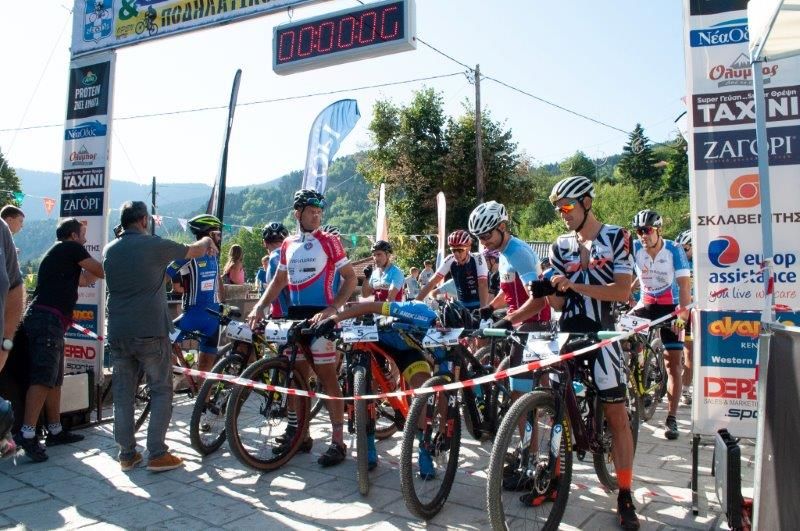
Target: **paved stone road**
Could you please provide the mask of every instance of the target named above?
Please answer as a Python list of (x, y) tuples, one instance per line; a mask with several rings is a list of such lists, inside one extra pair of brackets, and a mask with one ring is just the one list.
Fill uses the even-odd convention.
[[(491, 443), (478, 444), (464, 431), (463, 447), (467, 458), (444, 510), (429, 524), (410, 516), (402, 500), (396, 463), (399, 453), (399, 435), (378, 444), (382, 464), (371, 475), (372, 487), (368, 498), (358, 494), (353, 459), (331, 469), (321, 469), (316, 463), (316, 455), (323, 450), (327, 418), (324, 413), (314, 426), (317, 443), (311, 455), (301, 453), (277, 473), (261, 475), (246, 468), (232, 457), (225, 446), (216, 454), (201, 460), (189, 445), (187, 422), (191, 411), (191, 401), (182, 397), (177, 404), (167, 443), (186, 460), (185, 468), (159, 474), (147, 472), (143, 466), (127, 474), (120, 471), (110, 423), (81, 431), (87, 436), (81, 443), (49, 449), (50, 461), (34, 465), (25, 457), (0, 461), (0, 527), (43, 529), (63, 528), (190, 529), (222, 528), (297, 529), (393, 529), (444, 528), (486, 530), (488, 526), (485, 502), (485, 467)], [(681, 437), (676, 441), (665, 441), (660, 423), (642, 424), (634, 472), (635, 499), (645, 529), (727, 529), (724, 516), (720, 515), (710, 471), (711, 447), (701, 449), (701, 515), (692, 516), (689, 483), (691, 460), (688, 407), (680, 407)], [(616, 529), (615, 497), (600, 486), (589, 463), (576, 462), (571, 495), (562, 526), (566, 529)], [(746, 486), (752, 485), (753, 447), (744, 447), (743, 465)], [(655, 418), (663, 421), (664, 411), (658, 411)]]

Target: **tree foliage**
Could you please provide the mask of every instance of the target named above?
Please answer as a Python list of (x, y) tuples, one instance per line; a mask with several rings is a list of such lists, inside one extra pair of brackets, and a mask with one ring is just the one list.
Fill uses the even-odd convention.
[(0, 197), (2, 197), (2, 204), (13, 204), (16, 206), (20, 206), (21, 201), (17, 201), (13, 193), (15, 191), (21, 191), (21, 187), (20, 182), (15, 170), (4, 156), (0, 149), (0, 191)]
[(623, 154), (617, 166), (617, 170), (619, 174), (621, 183), (634, 185), (639, 192), (657, 190), (660, 186), (660, 180), (661, 172), (656, 165), (658, 161), (655, 155), (649, 138), (645, 135), (643, 127), (637, 123), (634, 131), (630, 133), (628, 141), (623, 148)]

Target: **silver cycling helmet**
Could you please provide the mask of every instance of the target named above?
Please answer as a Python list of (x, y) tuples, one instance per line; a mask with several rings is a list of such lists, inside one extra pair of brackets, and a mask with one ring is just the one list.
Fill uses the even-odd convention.
[(490, 201), (481, 204), (472, 211), (469, 217), (468, 224), (469, 232), (476, 236), (486, 233), (496, 228), (501, 222), (508, 221), (508, 216), (505, 206), (495, 201)]

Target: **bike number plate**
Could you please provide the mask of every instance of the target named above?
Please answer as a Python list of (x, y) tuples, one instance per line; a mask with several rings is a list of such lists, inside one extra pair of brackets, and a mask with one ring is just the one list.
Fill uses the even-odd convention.
[(616, 325), (616, 330), (624, 332), (629, 332), (645, 324), (649, 325), (651, 321), (648, 319), (630, 314), (621, 315)]
[(560, 347), (558, 341), (552, 340), (529, 338), (523, 351), (523, 362), (527, 363), (544, 359), (550, 357), (558, 355)]
[(231, 321), (227, 326), (225, 332), (226, 337), (235, 340), (252, 343), (252, 331), (246, 323), (237, 321)]
[(422, 341), (423, 348), (433, 348), (442, 346), (446, 346), (458, 344), (460, 336), (464, 329), (465, 328), (454, 328), (445, 330), (429, 329)]
[(377, 324), (356, 324), (352, 322), (347, 323), (343, 322), (341, 332), (341, 338), (344, 343), (373, 342), (377, 342), (379, 339)]
[(266, 341), (276, 343), (288, 343), (288, 333), (293, 323), (291, 322), (278, 322), (268, 321), (265, 327), (264, 334)]

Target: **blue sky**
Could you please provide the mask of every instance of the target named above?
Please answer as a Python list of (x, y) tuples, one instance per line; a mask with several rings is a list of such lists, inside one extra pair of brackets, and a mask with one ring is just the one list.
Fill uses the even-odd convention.
[[(681, 2), (666, 0), (568, 1), (516, 0), (417, 0), (417, 37), (468, 65), (480, 64), (482, 73), (568, 108), (628, 131), (640, 121), (652, 140), (663, 140), (675, 135), (674, 120), (684, 109), (681, 99), (685, 91)], [(110, 173), (112, 178), (147, 183), (154, 175), (162, 182), (212, 182), (217, 170), (226, 111), (220, 110), (145, 119), (118, 120), (128, 116), (226, 104), (235, 69), (243, 68), (239, 103), (460, 72), (465, 69), (421, 44), (414, 51), (286, 76), (275, 75), (271, 69), (272, 27), (289, 19), (282, 13), (118, 50)], [(367, 129), (375, 99), (388, 98), (399, 104), (409, 102), (415, 89), (430, 85), (443, 93), (448, 114), (459, 115), (467, 98), (472, 106), (474, 87), (461, 75), (431, 81), (238, 108), (230, 150), (228, 181), (232, 186), (263, 182), (304, 166), (308, 131), (316, 113), (334, 100), (347, 97), (357, 98), (363, 118), (342, 145), (341, 155), (371, 146)], [(0, 2), (4, 78), (0, 108), (0, 129), (64, 123), (71, 26), (68, 1), (48, 0), (37, 2)], [(483, 108), (511, 129), (521, 151), (539, 162), (557, 162), (579, 149), (596, 158), (619, 152), (627, 135), (558, 110), (488, 80), (482, 81)], [(0, 148), (16, 168), (60, 172), (63, 126), (25, 131), (0, 131)], [(357, 5), (356, 0), (334, 0), (294, 10), (294, 20)]]

